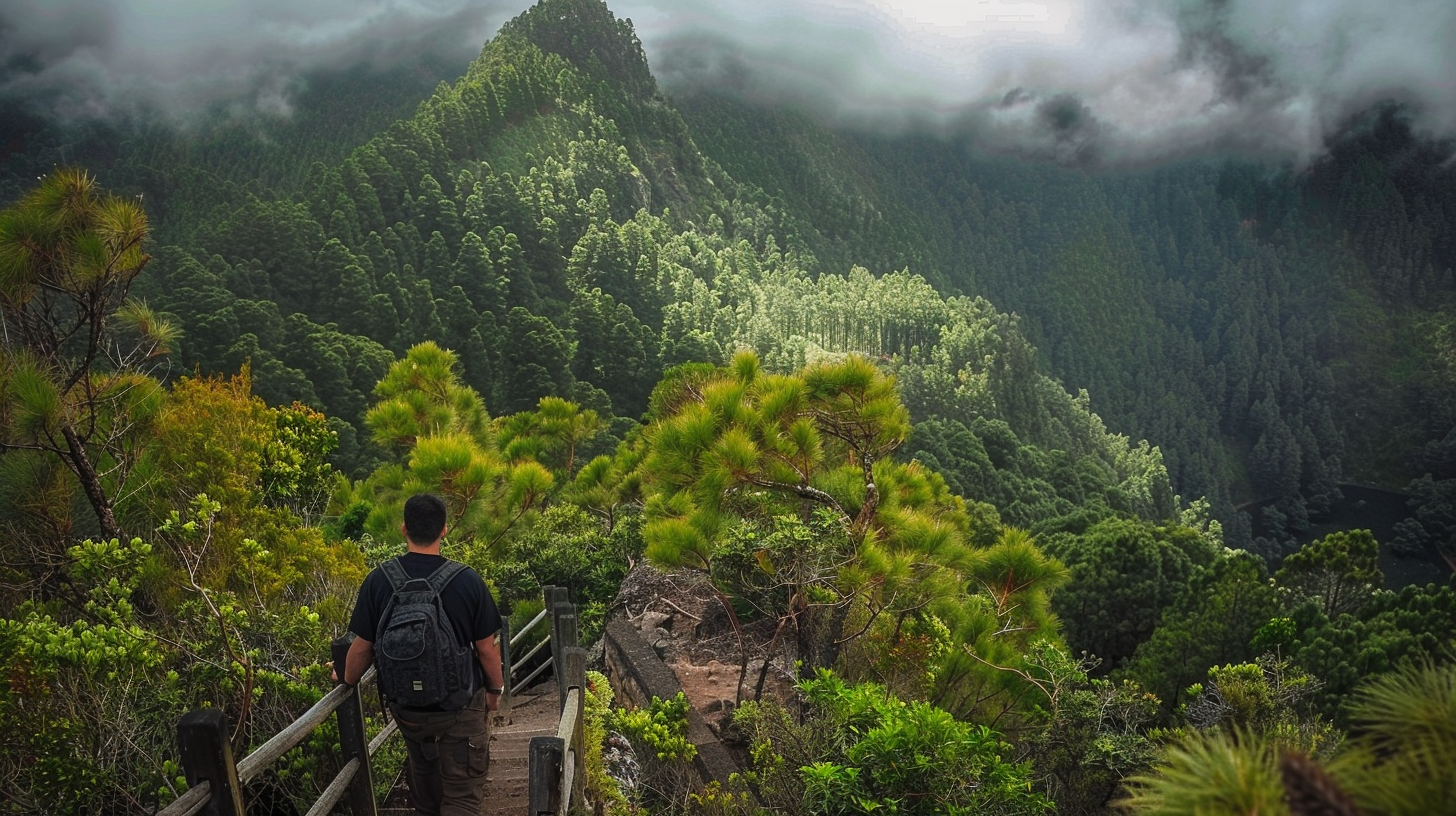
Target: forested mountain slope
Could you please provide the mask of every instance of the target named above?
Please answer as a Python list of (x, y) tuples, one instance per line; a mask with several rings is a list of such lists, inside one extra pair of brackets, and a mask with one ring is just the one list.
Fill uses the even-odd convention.
[(1398, 487), (1430, 470), (1421, 446), (1444, 439), (1452, 427), (1451, 311), (1456, 292), (1456, 209), (1450, 146), (1420, 143), (1393, 109), (1377, 109), (1352, 125), (1323, 160), (1299, 173), (1244, 162), (1204, 160), (1146, 170), (1086, 170), (977, 155), (969, 138), (889, 137), (835, 132), (791, 111), (760, 109), (715, 92), (693, 92), (676, 99), (704, 151), (738, 179), (759, 186), (810, 225), (797, 236), (821, 257), (851, 257), (880, 273), (908, 265), (947, 290), (976, 293), (1021, 316), (1049, 371), (1070, 387), (1088, 389), (1092, 407), (1117, 430), (1148, 438), (1163, 449), (1174, 484), (1185, 495), (1208, 495), (1223, 519), (1237, 521), (1231, 505), (1256, 498), (1277, 499), (1267, 526), (1296, 533), (1337, 499), (1334, 482), (1346, 478)]
[[(367, 391), (389, 356), (426, 337), (462, 353), (467, 378), (497, 410), (518, 410), (551, 392), (631, 420), (657, 374), (676, 361), (717, 358), (747, 342), (741, 287), (718, 274), (730, 251), (805, 277), (907, 271), (947, 294), (987, 298), (1040, 353), (1037, 370), (1079, 393), (1113, 431), (1158, 446), (1175, 493), (1207, 497), (1233, 543), (1252, 547), (1250, 520), (1233, 507), (1261, 498), (1259, 551), (1276, 556), (1337, 501), (1342, 478), (1398, 488), (1429, 473), (1431, 485), (1413, 485), (1431, 511), (1407, 543), (1413, 550), (1456, 529), (1445, 517), (1456, 383), (1451, 322), (1453, 244), (1450, 147), (1418, 142), (1393, 108), (1377, 110), (1351, 125), (1325, 158), (1300, 173), (1233, 161), (1194, 161), (1147, 170), (1093, 171), (980, 155), (964, 139), (838, 133), (792, 111), (760, 109), (713, 91), (660, 95), (634, 34), (599, 4), (578, 3), (548, 19), (537, 9), (508, 24), (462, 77), (416, 105), (420, 88), (449, 69), (428, 56), (388, 74), (315, 77), (292, 120), (239, 129), (230, 118), (183, 134), (158, 124), (61, 128), (21, 116), (12, 121), (5, 190), (68, 157), (108, 168), (116, 189), (145, 192), (164, 251), (139, 292), (182, 320), (182, 367), (224, 372), (252, 359), (259, 393), (277, 404), (300, 399), (341, 419), (341, 460), (357, 471), (377, 456), (357, 434)], [(992, 410), (1026, 440), (1059, 450), (1008, 403)], [(806, 327), (781, 323), (776, 330), (834, 351), (855, 349), (860, 337), (810, 338)], [(937, 318), (926, 311), (917, 342), (925, 352), (938, 336)], [(540, 338), (528, 348), (505, 338)]]
[[(1325, 159), (1300, 174), (1232, 161), (1201, 161), (1143, 171), (1088, 171), (979, 155), (962, 139), (837, 133), (791, 111), (760, 109), (708, 90), (663, 98), (631, 30), (597, 4), (581, 4), (548, 20), (537, 9), (508, 24), (456, 84), (440, 84), (414, 115), (369, 138), (446, 67), (427, 57), (385, 76), (320, 76), (299, 101), (294, 122), (178, 134), (159, 126), (64, 132), (36, 126), (10, 142), (32, 148), (7, 157), (9, 187), (68, 155), (110, 167), (115, 187), (146, 192), (164, 251), (150, 281), (157, 304), (183, 319), (183, 366), (227, 371), (252, 358), (259, 392), (275, 403), (299, 398), (345, 420), (343, 459), (363, 467), (371, 456), (356, 437), (365, 395), (387, 357), (426, 337), (462, 352), (468, 380), (503, 411), (524, 408), (545, 392), (574, 397), (623, 417), (635, 418), (657, 373), (675, 361), (720, 357), (744, 340), (740, 294), (696, 248), (663, 254), (670, 239), (697, 235), (728, 247), (743, 241), (759, 261), (779, 257), (792, 275), (846, 275), (856, 265), (881, 275), (906, 269), (946, 295), (978, 296), (1019, 317), (1018, 329), (1040, 353), (1039, 369), (1076, 393), (1117, 432), (1159, 446), (1176, 493), (1208, 497), (1234, 543), (1251, 544), (1248, 520), (1232, 508), (1253, 499), (1276, 500), (1261, 519), (1273, 555), (1336, 501), (1341, 478), (1392, 486), (1447, 468), (1442, 441), (1452, 427), (1452, 199), (1447, 147), (1418, 143), (1391, 109), (1354, 124)], [(712, 308), (668, 279), (673, 269), (690, 271), (719, 302)], [(531, 354), (501, 337), (544, 337)], [(593, 354), (622, 342), (627, 354)], [(1007, 416), (1022, 436), (1033, 426)]]
[(1017, 323), (985, 301), (943, 297), (911, 271), (876, 279), (845, 264), (822, 261), (797, 237), (804, 224), (703, 157), (675, 109), (658, 93), (635, 35), (600, 3), (582, 0), (538, 6), (503, 28), (458, 82), (440, 86), (411, 119), (398, 121), (336, 165), (316, 164), (298, 193), (224, 185), (205, 214), (160, 252), (140, 293), (184, 327), (179, 358), (185, 368), (230, 372), (251, 360), (255, 390), (273, 404), (302, 400), (337, 418), (343, 464), (357, 472), (381, 455), (358, 431), (370, 391), (394, 358), (419, 341), (434, 340), (460, 354), (463, 377), (498, 415), (530, 409), (546, 395), (564, 396), (617, 421), (617, 435), (632, 426), (665, 367), (691, 360), (722, 361), (738, 347), (757, 348), (770, 366), (788, 371), (821, 354), (854, 351), (880, 356), (899, 373), (918, 419), (941, 418), (918, 434), (912, 451), (933, 460), (972, 498), (995, 503), (1018, 524), (1065, 515), (1094, 495), (1102, 505), (1161, 519), (1174, 513), (1173, 495), (1157, 451), (1110, 434), (1080, 401), (1046, 378)]

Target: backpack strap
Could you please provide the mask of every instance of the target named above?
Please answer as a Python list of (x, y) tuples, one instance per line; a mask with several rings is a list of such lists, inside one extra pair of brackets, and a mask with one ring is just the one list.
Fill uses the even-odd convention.
[(402, 566), (399, 557), (388, 559), (380, 564), (381, 571), (388, 580), (393, 591), (397, 591), (411, 579)]
[(443, 596), (444, 590), (459, 573), (465, 569), (466, 565), (457, 561), (447, 560), (445, 564), (437, 568), (427, 579), (437, 595)]
[(389, 599), (379, 617), (376, 625), (381, 629), (386, 626), (391, 617), (394, 610), (397, 593), (410, 579), (399, 561), (398, 557), (382, 561), (379, 568), (391, 585), (391, 591)]
[[(452, 580), (467, 566), (462, 563), (448, 559), (445, 564), (439, 567), (426, 578), (437, 595), (441, 595)], [(392, 590), (397, 591), (405, 584), (412, 579), (404, 569), (398, 557), (384, 561), (380, 565), (381, 571), (390, 583)]]
[[(445, 563), (428, 576), (427, 581), (436, 595), (442, 607), (444, 603), (443, 595), (446, 588), (467, 566), (463, 563), (447, 559)], [(458, 640), (458, 634), (452, 619), (450, 629), (456, 636), (457, 645), (464, 646), (469, 646), (469, 644), (461, 644)]]

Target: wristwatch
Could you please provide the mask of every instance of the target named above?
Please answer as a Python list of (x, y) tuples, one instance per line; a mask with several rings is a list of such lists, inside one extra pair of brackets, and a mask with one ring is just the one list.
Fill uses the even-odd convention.
[(488, 694), (495, 695), (501, 695), (505, 689), (501, 688), (489, 688), (489, 687), (485, 689)]

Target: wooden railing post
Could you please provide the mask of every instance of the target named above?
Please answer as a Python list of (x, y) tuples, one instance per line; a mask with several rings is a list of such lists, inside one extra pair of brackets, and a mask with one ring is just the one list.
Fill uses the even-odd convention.
[(585, 803), (585, 785), (584, 757), (585, 751), (585, 726), (584, 717), (586, 685), (586, 650), (574, 645), (563, 649), (564, 671), (568, 687), (578, 689), (579, 693), (575, 699), (579, 707), (575, 714), (575, 724), (570, 741), (573, 749), (568, 758), (574, 765), (571, 803)]
[(545, 608), (549, 615), (551, 646), (553, 665), (559, 668), (560, 661), (557, 613), (556, 607), (560, 604), (568, 602), (568, 591), (565, 587), (545, 586), (543, 590)]
[(560, 657), (559, 652), (559, 641), (557, 637), (557, 623), (555, 615), (556, 587), (551, 585), (545, 585), (543, 589), (543, 597), (544, 609), (547, 615), (547, 641), (551, 659), (551, 663), (553, 676), (559, 676)]
[(556, 663), (558, 684), (561, 706), (565, 704), (566, 695), (572, 683), (565, 661), (568, 650), (577, 647), (577, 619), (575, 606), (569, 603), (558, 603), (555, 609), (558, 645), (557, 652), (560, 663)]
[(181, 761), (189, 787), (195, 787), (205, 782), (210, 786), (210, 797), (200, 812), (208, 816), (244, 816), (241, 787), (223, 713), (220, 709), (210, 708), (187, 713), (178, 723), (178, 742)]
[(543, 588), (544, 601), (550, 622), (550, 649), (552, 657), (553, 674), (556, 678), (559, 694), (564, 695), (565, 691), (562, 672), (562, 647), (575, 644), (574, 640), (569, 643), (563, 638), (561, 628), (561, 615), (565, 610), (560, 607), (569, 606), (569, 593), (566, 587), (547, 586)]
[(560, 784), (563, 762), (563, 740), (553, 736), (537, 736), (530, 740), (528, 752), (528, 773), (529, 777), (528, 800), (528, 816), (554, 816), (560, 809)]
[[(360, 691), (356, 686), (348, 699), (342, 702), (336, 711), (340, 737), (341, 755), (341, 764), (346, 764), (355, 757), (360, 760), (359, 768), (349, 785), (349, 798), (354, 816), (377, 816), (377, 809), (367, 735)], [(334, 640), (332, 644), (332, 657), (338, 679), (342, 682), (346, 657), (354, 636), (350, 635)]]
[(512, 698), (512, 658), (510, 642), (511, 637), (509, 620), (503, 617), (499, 636), (499, 647), (501, 658), (502, 692), (496, 714), (506, 723), (511, 722), (510, 713)]
[(578, 646), (578, 634), (576, 608), (574, 604), (564, 601), (558, 603), (555, 610), (558, 630), (557, 635), (560, 641), (560, 650)]

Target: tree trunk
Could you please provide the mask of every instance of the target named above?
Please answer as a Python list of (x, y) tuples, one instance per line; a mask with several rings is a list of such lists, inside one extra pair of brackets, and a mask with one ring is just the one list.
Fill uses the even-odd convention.
[(60, 428), (67, 444), (71, 468), (77, 477), (86, 496), (96, 515), (104, 539), (119, 539), (121, 535), (116, 522), (112, 505), (101, 484), (100, 478), (90, 460), (83, 443), (70, 424), (66, 423)]
[(800, 678), (809, 679), (814, 677), (818, 668), (832, 669), (836, 664), (841, 651), (841, 641), (850, 610), (850, 604), (842, 601), (826, 608), (821, 605), (807, 604), (801, 607), (796, 617), (795, 633), (799, 652)]

